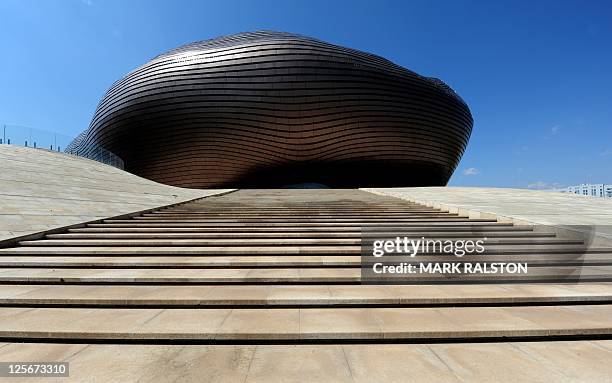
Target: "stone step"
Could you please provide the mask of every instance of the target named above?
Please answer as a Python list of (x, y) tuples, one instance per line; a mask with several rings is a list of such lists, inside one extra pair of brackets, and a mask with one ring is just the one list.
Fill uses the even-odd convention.
[(274, 207), (263, 207), (261, 208), (245, 205), (238, 207), (220, 207), (200, 206), (192, 208), (177, 208), (156, 210), (150, 213), (159, 214), (189, 214), (193, 213), (198, 214), (224, 214), (228, 213), (233, 214), (249, 213), (258, 214), (271, 214), (308, 213), (316, 213), (327, 212), (343, 214), (357, 212), (362, 213), (389, 213), (422, 212), (431, 212), (444, 213), (447, 211), (439, 209), (422, 206), (391, 206), (387, 207), (377, 206), (330, 207), (305, 207), (301, 208), (297, 207), (282, 206)]
[(422, 222), (422, 223), (435, 222), (497, 222), (492, 219), (470, 219), (466, 217), (452, 216), (440, 218), (436, 217), (422, 217), (400, 218), (387, 217), (377, 218), (356, 218), (352, 219), (348, 218), (319, 218), (314, 216), (311, 218), (246, 218), (242, 219), (238, 218), (234, 219), (231, 218), (223, 219), (212, 218), (208, 219), (169, 219), (150, 217), (134, 217), (131, 219), (112, 219), (104, 220), (104, 223), (129, 223), (133, 222), (142, 223), (154, 223), (158, 224), (173, 223), (287, 223), (291, 224), (300, 223), (359, 223), (363, 224), (384, 222), (385, 223)]
[(386, 219), (397, 220), (423, 218), (428, 220), (431, 219), (450, 218), (448, 219), (466, 218), (469, 216), (447, 213), (438, 213), (402, 214), (389, 215), (387, 214), (364, 214), (360, 213), (352, 214), (329, 214), (325, 213), (317, 214), (289, 214), (285, 215), (269, 214), (218, 214), (214, 215), (200, 214), (152, 214), (133, 217), (130, 219), (141, 220), (242, 220), (258, 220), (262, 219), (271, 220), (295, 221), (312, 220), (375, 220)]
[(511, 226), (511, 223), (504, 224), (493, 221), (472, 221), (474, 220), (448, 222), (449, 221), (431, 222), (423, 223), (422, 221), (414, 222), (394, 222), (342, 223), (343, 224), (328, 222), (293, 223), (289, 222), (280, 223), (270, 222), (255, 222), (247, 223), (243, 222), (195, 223), (191, 222), (183, 223), (170, 223), (148, 222), (128, 220), (121, 223), (94, 223), (86, 225), (89, 227), (106, 227), (110, 228), (119, 227), (137, 228), (140, 227), (152, 227), (171, 228), (175, 227), (196, 228), (214, 228), (218, 229), (233, 228), (241, 228), (245, 229), (258, 228), (281, 228), (285, 229), (296, 228), (304, 229), (309, 228), (324, 228), (328, 231), (331, 229), (337, 231), (339, 227), (366, 228), (370, 229), (380, 227), (399, 229), (410, 228), (456, 227), (467, 228), (475, 228), (486, 227)]
[(583, 305), (575, 306), (460, 307), (416, 308), (267, 308), (244, 309), (226, 308), (186, 309), (136, 308), (125, 309), (107, 308), (0, 308), (0, 338), (25, 339), (117, 340), (123, 339), (220, 341), (225, 340), (239, 341), (262, 340), (278, 341), (329, 340), (433, 340), (508, 338), (551, 338), (561, 336), (608, 336), (612, 334), (612, 305)]
[[(287, 253), (283, 254), (238, 252), (224, 254), (216, 252), (209, 253), (203, 252), (172, 252), (171, 248), (165, 251), (157, 252), (149, 251), (149, 255), (142, 251), (123, 251), (119, 249), (109, 248), (106, 252), (97, 251), (85, 251), (92, 248), (79, 248), (84, 251), (72, 251), (41, 253), (38, 247), (25, 247), (14, 249), (0, 250), (0, 262), (11, 262), (19, 257), (37, 257), (41, 259), (52, 257), (70, 258), (97, 257), (124, 257), (131, 258), (138, 257), (158, 259), (158, 258), (179, 259), (183, 258), (200, 259), (216, 258), (223, 259), (229, 257), (233, 259), (242, 259), (251, 261), (255, 259), (283, 259), (281, 257), (289, 259), (317, 259), (321, 257), (333, 259), (361, 259), (361, 253), (348, 253), (344, 254), (332, 253)], [(564, 261), (605, 261), (612, 256), (612, 251), (598, 251), (591, 249), (584, 251), (517, 252), (503, 252), (481, 255), (465, 255), (461, 257), (447, 254), (437, 254), (419, 255), (415, 257), (393, 254), (378, 258), (370, 257), (364, 260), (369, 263), (373, 260), (385, 260), (391, 262), (415, 262), (426, 261), (439, 262), (486, 261), (497, 262), (501, 260), (530, 262), (536, 263), (541, 259), (545, 261), (553, 260)], [(141, 248), (150, 250), (150, 248)]]
[[(245, 228), (239, 227), (126, 227), (117, 227), (113, 225), (97, 224), (89, 224), (87, 227), (67, 229), (69, 233), (218, 233), (224, 235), (259, 233), (272, 233), (275, 235), (289, 233), (336, 233), (340, 234), (347, 233), (354, 233), (361, 234), (361, 226), (335, 226), (331, 232), (329, 226), (319, 227), (249, 227)], [(447, 226), (411, 226), (401, 225), (401, 232), (409, 233), (412, 235), (426, 235), (431, 232), (466, 233), (473, 233), (477, 234), (486, 233), (522, 233), (533, 232), (533, 227), (529, 226), (519, 226), (501, 225)], [(368, 231), (375, 232), (389, 232), (390, 228), (380, 227), (368, 227)], [(397, 232), (394, 227), (392, 232)]]
[[(129, 256), (100, 257), (92, 256), (22, 256), (0, 257), (0, 267), (54, 267), (107, 268), (113, 267), (132, 268), (149, 268), (153, 267), (174, 268), (246, 267), (362, 267), (362, 261), (360, 256), (335, 256), (331, 255), (321, 256), (284, 256), (280, 255), (270, 256), (216, 256), (212, 257), (200, 256), (183, 257), (179, 256), (141, 256), (137, 253)], [(612, 251), (608, 254), (558, 254), (536, 255), (495, 255), (484, 258), (480, 256), (464, 256), (460, 258), (453, 256), (420, 256), (413, 258), (406, 256), (385, 257), (375, 258), (377, 262), (418, 264), (424, 262), (453, 263), (478, 262), (482, 263), (515, 262), (521, 262), (526, 263), (530, 266), (550, 266), (573, 265), (583, 266), (592, 265), (612, 265)]]
[(420, 204), (412, 203), (402, 200), (398, 203), (387, 203), (383, 201), (379, 201), (375, 203), (365, 203), (354, 202), (346, 204), (315, 204), (311, 203), (305, 204), (273, 204), (254, 203), (251, 200), (250, 203), (234, 203), (218, 204), (212, 203), (212, 199), (209, 197), (207, 202), (194, 201), (187, 204), (179, 205), (173, 207), (163, 208), (156, 211), (241, 211), (245, 210), (254, 211), (286, 211), (291, 210), (300, 211), (304, 210), (308, 211), (313, 210), (373, 210), (377, 211), (382, 210), (408, 210), (412, 209), (423, 210), (439, 210), (429, 207)]
[[(71, 255), (75, 254), (96, 255), (128, 255), (132, 254), (153, 255), (182, 255), (205, 256), (236, 255), (244, 256), (257, 255), (361, 255), (361, 246), (345, 246), (106, 246), (102, 247), (90, 246), (26, 246), (0, 249), (0, 256), (15, 255)], [(590, 253), (610, 253), (610, 248), (591, 247), (585, 250), (583, 245), (514, 245), (512, 246), (488, 246), (481, 255), (502, 255), (525, 254), (538, 255), (555, 253), (580, 255)], [(435, 253), (428, 253), (435, 256)]]
[(235, 208), (219, 208), (202, 206), (191, 208), (182, 208), (178, 207), (174, 208), (156, 210), (146, 214), (227, 214), (240, 214), (244, 213), (255, 214), (271, 214), (310, 213), (312, 212), (317, 213), (328, 212), (341, 214), (354, 212), (365, 213), (394, 213), (417, 212), (431, 212), (444, 213), (447, 211), (439, 209), (417, 205), (409, 206), (384, 207), (370, 206), (338, 207), (304, 207), (300, 208), (296, 207), (275, 207), (261, 208), (245, 205)]
[(378, 306), (382, 305), (411, 306), (488, 305), (569, 304), (607, 302), (612, 301), (612, 283), (556, 284), (539, 283), (533, 284), (443, 285), (304, 285), (297, 286), (265, 285), (240, 286), (204, 285), (179, 286), (171, 285), (154, 286), (150, 285), (97, 285), (5, 285), (0, 291), (0, 304), (5, 306), (28, 305), (47, 306), (51, 305), (134, 306), (209, 306)]
[(440, 209), (416, 204), (363, 204), (333, 205), (301, 204), (295, 204), (259, 205), (256, 203), (239, 203), (222, 205), (198, 203), (197, 202), (166, 208), (159, 209), (155, 211), (162, 212), (240, 212), (244, 211), (261, 212), (280, 212), (295, 211), (299, 212), (306, 211), (337, 211), (341, 212), (346, 211), (410, 211), (414, 210), (437, 211), (441, 211)]
[(387, 211), (368, 211), (360, 210), (339, 212), (337, 211), (301, 211), (289, 210), (285, 212), (276, 212), (272, 211), (262, 212), (245, 210), (233, 212), (221, 211), (217, 212), (205, 211), (180, 212), (162, 211), (154, 211), (150, 213), (141, 214), (144, 217), (155, 217), (159, 218), (164, 217), (237, 217), (278, 217), (282, 218), (287, 217), (319, 217), (323, 216), (328, 217), (395, 217), (420, 215), (431, 216), (455, 216), (459, 214), (451, 213), (433, 209), (431, 210), (402, 210), (386, 212)]
[(362, 225), (382, 223), (396, 223), (400, 224), (405, 222), (409, 223), (414, 222), (420, 222), (424, 223), (435, 222), (455, 223), (456, 222), (496, 222), (495, 220), (489, 219), (470, 219), (466, 217), (449, 217), (439, 218), (435, 217), (393, 218), (357, 218), (353, 219), (333, 218), (275, 218), (248, 218), (242, 219), (238, 218), (234, 219), (229, 218), (225, 219), (160, 219), (149, 217), (135, 217), (132, 219), (110, 219), (104, 220), (104, 223), (124, 223), (147, 224), (154, 224), (201, 223), (217, 224), (238, 223), (260, 223), (264, 224), (268, 223), (295, 224), (329, 223), (340, 224), (358, 224)]
[[(106, 246), (280, 246), (298, 246), (302, 245), (323, 246), (361, 245), (363, 241), (359, 238), (275, 238), (268, 239), (262, 238), (212, 239), (208, 238), (200, 239), (195, 238), (187, 239), (175, 238), (171, 239), (47, 239), (19, 241), (20, 246), (97, 246), (101, 247)], [(484, 247), (491, 248), (508, 245), (519, 246), (532, 246), (536, 249), (542, 246), (575, 245), (581, 246), (585, 243), (581, 240), (550, 238), (487, 238)], [(448, 238), (441, 237), (436, 240), (444, 241)]]
[[(40, 268), (0, 268), (0, 283), (82, 283), (97, 284), (101, 283), (120, 284), (128, 283), (141, 284), (166, 284), (170, 283), (195, 284), (219, 283), (223, 284), (240, 283), (258, 284), (275, 283), (289, 284), (312, 283), (324, 284), (345, 283), (361, 283), (361, 270), (357, 268), (272, 268), (268, 269), (252, 268), (184, 269), (159, 269), (155, 268), (123, 269), (100, 269), (84, 268), (80, 269)], [(513, 281), (572, 282), (581, 281), (590, 282), (612, 281), (612, 266), (550, 266), (530, 268), (528, 274), (471, 274), (467, 275), (455, 274), (416, 274), (408, 277), (401, 275), (395, 277), (397, 282), (403, 284), (441, 282), (451, 283), (476, 282), (508, 282)]]
[(256, 211), (245, 209), (234, 211), (209, 211), (205, 210), (199, 211), (155, 211), (143, 214), (142, 216), (153, 217), (186, 216), (256, 216), (276, 216), (281, 217), (300, 216), (320, 216), (320, 215), (345, 217), (346, 216), (395, 216), (428, 215), (438, 215), (445, 216), (458, 214), (432, 209), (426, 210), (422, 209), (418, 210), (414, 209), (400, 209), (391, 211), (379, 210), (346, 210), (342, 211), (326, 210), (301, 210), (288, 209), (285, 211), (275, 211), (271, 210), (265, 211)]
[[(362, 233), (357, 231), (351, 232), (257, 232), (250, 233), (246, 232), (229, 233), (225, 232), (196, 233), (164, 232), (152, 233), (142, 232), (89, 232), (78, 229), (71, 229), (69, 233), (53, 234), (46, 235), (46, 238), (53, 239), (200, 239), (204, 238), (211, 239), (222, 239), (226, 238), (230, 239), (245, 238), (281, 238), (285, 239), (294, 238), (315, 238), (319, 239), (328, 238), (362, 238)], [(555, 233), (533, 232), (522, 232), (518, 231), (504, 232), (485, 231), (475, 232), (466, 231), (468, 232), (411, 232), (410, 236), (414, 238), (420, 238), (422, 235), (428, 238), (450, 238), (457, 239), (480, 238), (555, 238)], [(382, 236), (387, 234), (396, 235), (396, 232), (377, 232), (377, 234)]]

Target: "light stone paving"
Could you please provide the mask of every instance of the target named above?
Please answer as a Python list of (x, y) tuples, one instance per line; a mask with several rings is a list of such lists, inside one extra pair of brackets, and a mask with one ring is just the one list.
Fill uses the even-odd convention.
[[(451, 212), (469, 216), (473, 218), (495, 218), (502, 222), (512, 222), (516, 224), (531, 224), (580, 230), (585, 229), (596, 235), (606, 243), (612, 243), (612, 199), (601, 198), (551, 191), (504, 188), (460, 187), (410, 187), (408, 188), (362, 188), (362, 190), (381, 195), (395, 197)], [(572, 226), (587, 226), (590, 228), (572, 228)]]
[(612, 283), (554, 284), (535, 284), (463, 285), (443, 285), (389, 286), (380, 285), (348, 286), (336, 285), (316, 286), (243, 286), (239, 285), (231, 286), (124, 286), (102, 285), (93, 286), (71, 285), (6, 285), (0, 291), (0, 303), (7, 305), (24, 304), (48, 305), (53, 304), (88, 304), (92, 305), (111, 304), (118, 306), (143, 305), (192, 305), (196, 306), (235, 305), (245, 304), (252, 305), (331, 305), (354, 304), (372, 305), (389, 304), (420, 305), (480, 303), (505, 303), (596, 302), (608, 302), (612, 300)]
[(387, 383), (424, 382), (609, 382), (612, 375), (612, 340), (583, 341), (437, 344), (341, 345), (151, 345), (49, 344), (19, 343), (0, 345), (0, 361), (66, 361), (70, 363), (70, 377), (62, 379), (18, 378), (18, 382), (62, 381), (75, 382), (253, 382), (383, 382)]
[(42, 149), (27, 148), (2, 144), (0, 148), (0, 160), (2, 171), (0, 175), (0, 240), (16, 237), (93, 220), (135, 212), (225, 192), (230, 190), (200, 190), (179, 188), (156, 183), (104, 164), (80, 157)]
[(537, 337), (607, 335), (612, 328), (612, 305), (583, 305), (577, 306), (444, 307), (356, 308), (226, 308), (188, 309), (139, 308), (127, 309), (105, 308), (54, 308), (0, 307), (0, 337), (27, 339), (97, 339), (102, 340), (125, 339), (160, 340), (175, 341), (181, 339), (197, 341), (215, 340), (222, 341), (234, 340), (243, 342), (257, 340), (273, 341), (328, 340), (422, 340), (430, 343), (432, 339), (479, 339), (511, 337)]

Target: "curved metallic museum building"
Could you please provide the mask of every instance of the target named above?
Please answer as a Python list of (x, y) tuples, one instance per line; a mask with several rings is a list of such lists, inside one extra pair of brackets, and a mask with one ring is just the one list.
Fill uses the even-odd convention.
[(456, 167), (469, 139), (473, 122), (468, 106), (451, 88), (438, 79), (421, 76), (378, 56), (294, 34), (265, 31), (239, 34), (197, 42), (180, 47), (156, 57), (112, 85), (99, 104), (89, 127), (67, 148), (66, 152), (85, 155), (99, 146), (121, 157), (127, 171), (169, 185), (197, 188), (230, 187), (274, 187), (307, 183), (318, 183), (333, 187), (402, 186), (445, 185)]

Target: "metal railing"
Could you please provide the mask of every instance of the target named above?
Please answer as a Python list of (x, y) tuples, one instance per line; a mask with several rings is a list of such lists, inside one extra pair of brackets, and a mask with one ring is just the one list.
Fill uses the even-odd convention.
[(100, 146), (88, 146), (86, 150), (66, 150), (66, 153), (75, 155), (90, 159), (102, 163), (121, 169), (124, 169), (124, 163), (122, 159), (113, 153), (106, 149)]
[(17, 125), (2, 124), (0, 134), (0, 144), (8, 144), (41, 149), (45, 149), (59, 152), (63, 151), (67, 153), (83, 157), (116, 167), (120, 169), (124, 169), (124, 163), (122, 159), (110, 151), (100, 146), (88, 146), (86, 150), (77, 150), (74, 142), (81, 138), (82, 140), (82, 134), (75, 138), (59, 133)]
[(59, 151), (66, 147), (71, 140), (69, 136), (58, 133), (46, 131), (18, 125), (14, 125), (2, 124), (0, 134), (0, 144), (8, 144)]

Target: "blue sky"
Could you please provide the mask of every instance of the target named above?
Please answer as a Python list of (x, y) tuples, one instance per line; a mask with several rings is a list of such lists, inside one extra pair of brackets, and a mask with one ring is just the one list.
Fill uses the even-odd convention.
[(612, 1), (453, 1), (296, 1), (226, 1), (1, 0), (0, 124), (20, 125), (74, 136), (87, 127), (98, 101), (110, 85), (129, 71), (168, 49), (190, 42), (243, 31), (267, 29), (295, 32), (380, 55), (423, 75), (439, 77), (453, 87), (469, 104), (476, 123), (469, 146), (450, 185), (547, 188), (587, 182), (612, 183)]

